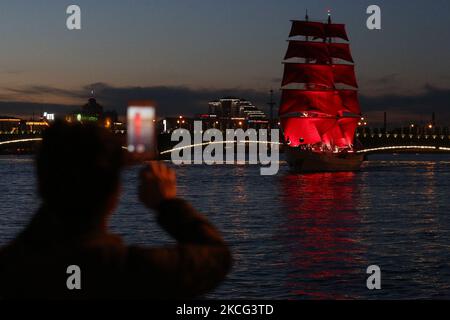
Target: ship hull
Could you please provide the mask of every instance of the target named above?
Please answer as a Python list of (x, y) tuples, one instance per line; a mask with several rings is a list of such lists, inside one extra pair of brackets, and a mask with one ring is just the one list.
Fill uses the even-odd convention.
[(304, 150), (297, 148), (287, 147), (285, 151), (286, 153), (286, 159), (292, 171), (300, 173), (329, 172), (348, 172), (359, 171), (364, 160), (364, 155), (355, 153), (344, 153), (340, 154), (330, 153), (322, 153)]

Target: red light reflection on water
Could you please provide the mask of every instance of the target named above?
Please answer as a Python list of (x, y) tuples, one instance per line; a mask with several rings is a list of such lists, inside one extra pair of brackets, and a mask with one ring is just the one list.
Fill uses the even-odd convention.
[(365, 284), (362, 280), (364, 275), (358, 266), (357, 256), (364, 251), (358, 239), (358, 233), (361, 223), (360, 216), (355, 206), (358, 199), (359, 191), (355, 173), (325, 173), (306, 175), (287, 175), (282, 178), (283, 202), (286, 207), (287, 225), (282, 229), (286, 232), (282, 237), (285, 241), (290, 258), (289, 264), (292, 270), (287, 284), (293, 294), (315, 299), (343, 299), (351, 297), (350, 286), (356, 282), (361, 286)]

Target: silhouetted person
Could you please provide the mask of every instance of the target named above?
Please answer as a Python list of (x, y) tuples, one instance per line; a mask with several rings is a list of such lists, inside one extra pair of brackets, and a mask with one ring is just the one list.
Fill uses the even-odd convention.
[[(152, 162), (140, 172), (139, 198), (147, 207), (156, 211), (158, 223), (178, 242), (174, 245), (158, 248), (126, 245), (119, 236), (108, 232), (108, 221), (118, 202), (120, 191), (120, 174), (124, 165), (125, 153), (113, 134), (99, 127), (57, 123), (45, 131), (41, 148), (37, 156), (37, 172), (39, 192), (43, 201), (40, 209), (23, 232), (7, 246), (0, 250), (0, 298), (48, 298), (52, 299), (121, 298), (191, 298), (205, 293), (216, 287), (225, 277), (231, 266), (230, 251), (215, 227), (184, 200), (176, 198), (175, 172), (159, 162)], [(67, 280), (74, 273), (68, 274), (67, 269), (71, 264), (81, 268), (81, 290), (68, 290)]]

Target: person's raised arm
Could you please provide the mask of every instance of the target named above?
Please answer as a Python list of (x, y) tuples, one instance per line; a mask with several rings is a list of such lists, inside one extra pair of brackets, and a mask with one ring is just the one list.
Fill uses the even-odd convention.
[(141, 171), (139, 191), (140, 200), (149, 208), (157, 211), (157, 219), (159, 224), (172, 236), (177, 240), (178, 244), (172, 247), (148, 249), (136, 247), (132, 251), (136, 259), (141, 260), (143, 264), (151, 265), (154, 273), (159, 274), (159, 279), (153, 280), (152, 287), (158, 286), (162, 297), (192, 297), (206, 292), (217, 286), (223, 279), (229, 271), (231, 266), (231, 253), (217, 229), (203, 216), (199, 213), (186, 201), (176, 197), (176, 179), (175, 172), (160, 162), (152, 162)]

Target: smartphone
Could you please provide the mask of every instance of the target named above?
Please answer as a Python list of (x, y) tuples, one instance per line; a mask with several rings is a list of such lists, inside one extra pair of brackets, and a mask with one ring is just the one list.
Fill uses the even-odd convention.
[(128, 104), (127, 115), (127, 148), (132, 159), (136, 161), (155, 160), (157, 155), (156, 136), (156, 109), (154, 103), (147, 101), (133, 101)]

